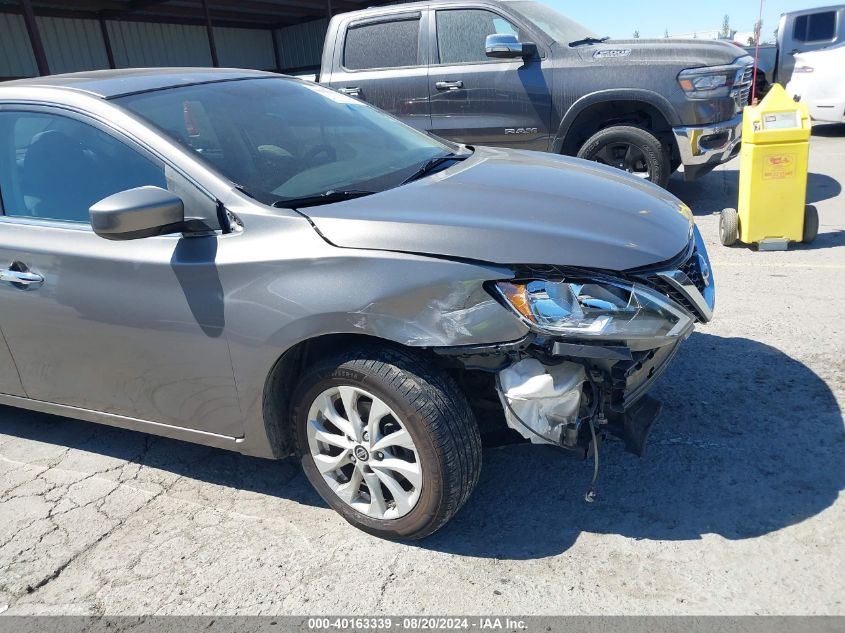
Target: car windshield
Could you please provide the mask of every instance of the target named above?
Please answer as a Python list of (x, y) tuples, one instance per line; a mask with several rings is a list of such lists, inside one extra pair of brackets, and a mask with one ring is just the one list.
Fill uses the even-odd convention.
[(177, 142), (199, 156), (248, 195), (266, 204), (284, 205), (285, 200), (325, 196), (327, 201), (337, 200), (337, 192), (377, 192), (400, 185), (430, 160), (454, 152), (457, 148), (428, 136), (366, 104), (315, 84), (281, 77), (270, 77), (192, 85), (120, 97), (115, 102), (151, 123)]
[(599, 39), (597, 34), (546, 5), (532, 0), (516, 0), (508, 5), (542, 30), (550, 37), (557, 42), (565, 44), (587, 39)]

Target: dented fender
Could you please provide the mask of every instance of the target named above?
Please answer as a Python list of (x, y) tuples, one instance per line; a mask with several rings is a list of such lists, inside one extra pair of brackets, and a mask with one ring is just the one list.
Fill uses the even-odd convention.
[(326, 242), (303, 217), (294, 215), (284, 217), (245, 213), (237, 210), (246, 227), (242, 235), (224, 238), (226, 249), (221, 248), (216, 261), (225, 305), (225, 330), (244, 421), (244, 442), (238, 446), (241, 452), (267, 456), (270, 446), (265, 430), (263, 404), (268, 379), (279, 360), (299, 343), (328, 335), (359, 334), (414, 347), (440, 347), (492, 344), (523, 339), (529, 330), (485, 289), (485, 282), (512, 278), (513, 272), (505, 267), (397, 252), (338, 248)]

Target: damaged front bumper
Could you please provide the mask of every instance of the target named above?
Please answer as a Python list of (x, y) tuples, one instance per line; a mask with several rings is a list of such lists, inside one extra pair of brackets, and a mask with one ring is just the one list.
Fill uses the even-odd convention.
[(497, 392), (501, 400), (508, 426), (533, 443), (556, 445), (583, 456), (589, 454), (594, 429), (622, 440), (629, 452), (642, 456), (652, 427), (660, 412), (660, 403), (647, 395), (648, 390), (669, 365), (683, 341), (692, 331), (692, 327), (674, 343), (650, 350), (635, 351), (623, 346), (579, 345), (557, 341), (535, 341), (525, 350), (530, 355), (501, 370), (496, 377)]
[(465, 369), (481, 371), (493, 376), (496, 394), (501, 403), (508, 426), (533, 443), (559, 446), (581, 456), (590, 455), (596, 437), (610, 435), (622, 440), (629, 452), (642, 456), (651, 429), (660, 412), (660, 403), (646, 393), (670, 364), (683, 342), (694, 331), (694, 323), (710, 321), (715, 303), (715, 291), (706, 250), (697, 230), (688, 248), (672, 260), (649, 268), (624, 273), (626, 280), (658, 291), (690, 317), (686, 325), (671, 338), (662, 337), (644, 340), (594, 341), (534, 331), (520, 341), (506, 344), (465, 348), (439, 349), (438, 353), (458, 359)]

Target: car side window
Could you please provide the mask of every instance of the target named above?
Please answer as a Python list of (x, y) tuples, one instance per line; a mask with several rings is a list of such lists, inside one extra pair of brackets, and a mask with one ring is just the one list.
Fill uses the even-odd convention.
[(352, 24), (346, 34), (343, 65), (347, 70), (360, 70), (394, 68), (419, 65), (419, 46), (420, 16), (416, 15), (391, 21), (383, 21), (358, 25)]
[(124, 190), (146, 185), (168, 188), (164, 166), (152, 161), (125, 143), (93, 126), (76, 119), (50, 113), (5, 111), (0, 113), (0, 195), (5, 216), (45, 219), (81, 223), (89, 222), (89, 208), (103, 198)]
[(796, 41), (807, 42), (833, 41), (836, 31), (836, 11), (828, 11), (813, 14), (797, 16), (795, 23), (793, 36)]
[(520, 37), (518, 28), (502, 17), (490, 11), (477, 9), (455, 9), (436, 11), (437, 40), (440, 64), (450, 64), (482, 62), (491, 60), (486, 55), (486, 39), (488, 35), (499, 34), (508, 34)]

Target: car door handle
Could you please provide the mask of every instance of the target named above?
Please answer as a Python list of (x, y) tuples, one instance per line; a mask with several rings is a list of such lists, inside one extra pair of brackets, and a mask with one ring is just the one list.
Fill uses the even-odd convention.
[(9, 269), (0, 271), (0, 281), (27, 286), (35, 284), (40, 284), (44, 282), (44, 277), (39, 274), (27, 271), (20, 271)]
[(791, 50), (789, 54), (794, 56), (795, 55), (800, 53), (801, 52), (798, 48)]
[(439, 81), (435, 83), (436, 90), (458, 90), (463, 88), (465, 86), (461, 80), (455, 81)]
[(345, 87), (340, 89), (339, 87), (338, 92), (345, 95), (355, 97), (360, 97), (361, 92), (359, 87)]

